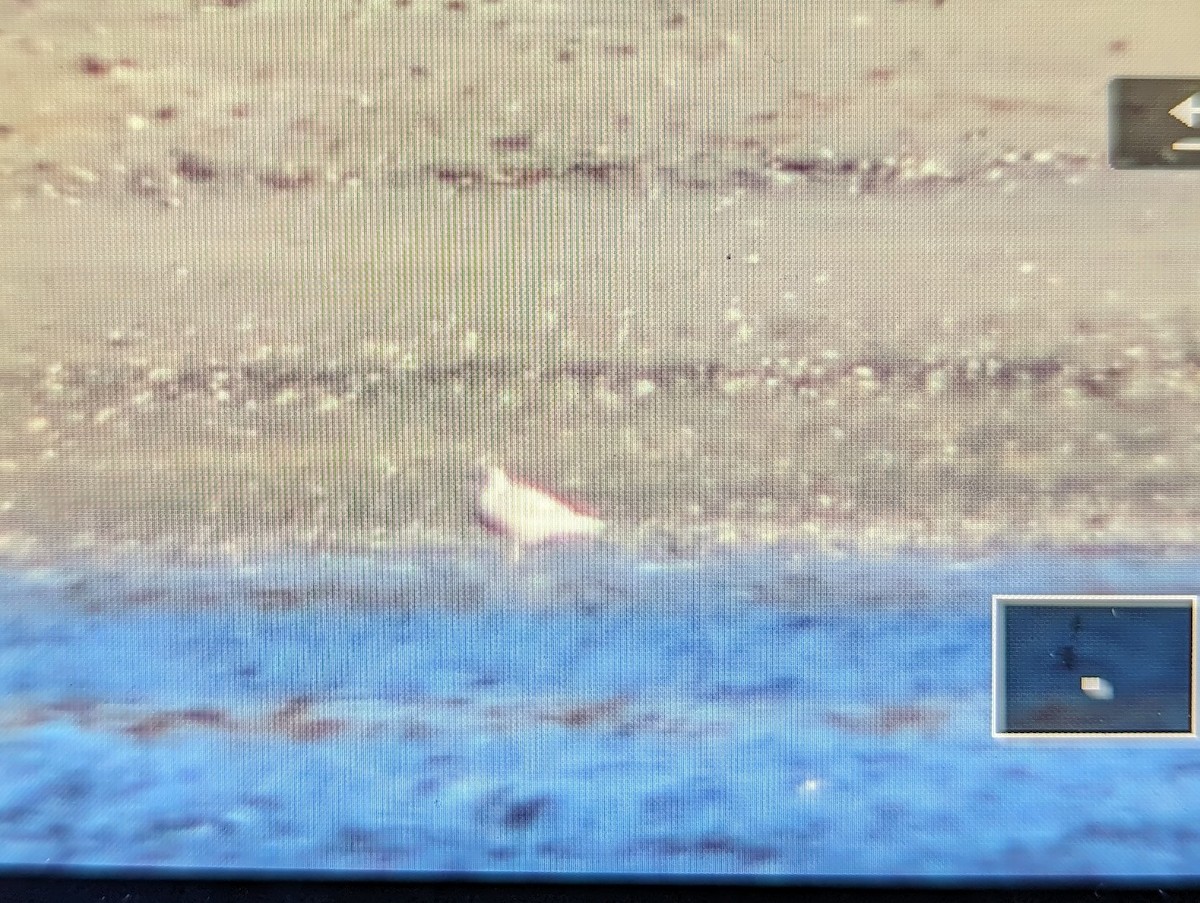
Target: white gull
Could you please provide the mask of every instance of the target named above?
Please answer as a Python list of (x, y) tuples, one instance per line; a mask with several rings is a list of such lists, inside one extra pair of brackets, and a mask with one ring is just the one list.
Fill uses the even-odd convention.
[(512, 540), (514, 544), (512, 556), (514, 561), (518, 559), (523, 548), (553, 541), (583, 538), (596, 535), (604, 529), (604, 522), (592, 514), (559, 498), (536, 485), (511, 478), (505, 471), (482, 459), (475, 466), (475, 509), (480, 522), (487, 528)]

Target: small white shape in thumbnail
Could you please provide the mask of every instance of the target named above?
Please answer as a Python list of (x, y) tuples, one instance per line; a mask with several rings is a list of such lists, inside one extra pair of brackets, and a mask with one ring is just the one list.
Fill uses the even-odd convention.
[(1082, 692), (1090, 698), (1098, 700), (1110, 700), (1114, 698), (1114, 690), (1112, 684), (1100, 677), (1082, 677), (1080, 683)]

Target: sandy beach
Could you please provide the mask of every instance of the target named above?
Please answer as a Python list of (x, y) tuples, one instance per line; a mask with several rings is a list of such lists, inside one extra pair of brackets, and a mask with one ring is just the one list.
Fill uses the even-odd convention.
[[(280, 870), (289, 874), (714, 876), (799, 880), (1138, 877), (1168, 888), (1200, 863), (1200, 777), (1188, 715), (1184, 609), (1151, 633), (1049, 610), (992, 659), (992, 594), (1193, 595), (1200, 562), (1200, 173), (1112, 171), (1106, 161), (1107, 84), (1113, 76), (1198, 76), (1196, 0), (834, 0), (563, 0), (0, 0), (0, 863), (7, 867)], [(607, 529), (586, 546), (511, 551), (475, 523), (470, 477), (479, 459), (593, 510)], [(1071, 738), (996, 738), (993, 703), (1008, 687), (1018, 726), (1075, 731)], [(1082, 741), (1077, 734), (1113, 713), (1155, 737)], [(493, 527), (521, 517), (524, 490), (491, 496)]]
[(618, 542), (685, 556), (716, 544), (802, 540), (872, 548), (914, 544), (1194, 545), (1200, 535), (1200, 312), (1197, 308), (1200, 174), (1111, 172), (1105, 160), (1105, 90), (1110, 76), (1186, 74), (1200, 12), (1191, 2), (1159, 2), (1149, 17), (1127, 3), (942, 2), (734, 3), (368, 2), (104, 2), (12, 2), (0, 14), (0, 353), (0, 543), (17, 557), (75, 549), (238, 550), (251, 542), (311, 548), (376, 548), (479, 541), (465, 497), (468, 466), (482, 452), (603, 512)]

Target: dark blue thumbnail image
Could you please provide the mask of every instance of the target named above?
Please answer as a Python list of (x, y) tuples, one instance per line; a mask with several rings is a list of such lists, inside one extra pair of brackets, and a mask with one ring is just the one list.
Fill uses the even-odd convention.
[(1193, 732), (1193, 608), (1189, 599), (1158, 604), (1115, 599), (1110, 602), (1011, 600), (1000, 604), (1002, 640), (998, 649), (997, 728), (1000, 733), (1188, 734)]

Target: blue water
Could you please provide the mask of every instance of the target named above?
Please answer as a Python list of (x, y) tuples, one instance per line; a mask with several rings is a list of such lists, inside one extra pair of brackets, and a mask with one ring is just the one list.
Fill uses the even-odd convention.
[(873, 560), (779, 552), (734, 554), (668, 565), (609, 554), (551, 553), (511, 567), (496, 556), (423, 554), (406, 557), (279, 557), (249, 567), (124, 565), (13, 569), (0, 575), (0, 863), (583, 873), (847, 876), (1197, 876), (1200, 872), (1200, 744), (1190, 740), (1005, 741), (990, 736), (992, 593), (1195, 593), (1200, 560), (1017, 554), (963, 561), (926, 554)]

